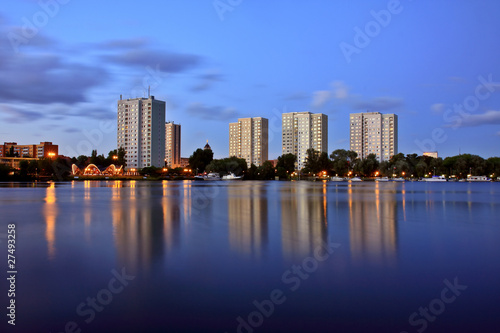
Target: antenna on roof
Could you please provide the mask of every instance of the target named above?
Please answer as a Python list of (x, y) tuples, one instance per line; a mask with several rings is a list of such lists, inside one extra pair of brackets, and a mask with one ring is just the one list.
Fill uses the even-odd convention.
[(151, 88), (149, 85), (148, 90), (148, 98), (152, 97), (151, 96)]

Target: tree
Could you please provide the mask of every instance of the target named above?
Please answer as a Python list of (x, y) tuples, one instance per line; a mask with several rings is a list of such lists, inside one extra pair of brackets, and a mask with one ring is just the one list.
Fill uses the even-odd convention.
[(332, 166), (332, 162), (326, 152), (321, 152), (318, 159), (317, 164), (317, 168), (316, 173), (322, 172), (325, 171), (328, 173), (331, 170)]
[(19, 156), (18, 152), (14, 152), (14, 146), (12, 146), (8, 149), (10, 150), (6, 153), (6, 157), (19, 157)]
[(0, 164), (0, 180), (7, 180), (11, 171), (12, 171), (9, 165)]
[(211, 172), (216, 172), (222, 175), (225, 174), (233, 173), (238, 176), (244, 173), (247, 169), (247, 164), (245, 160), (246, 159), (238, 158), (234, 156), (228, 158), (212, 160), (206, 167), (206, 171)]
[(500, 157), (491, 157), (486, 160), (488, 174), (493, 175), (493, 177), (497, 177), (500, 176)]
[(126, 167), (126, 159), (125, 161), (126, 152), (124, 148), (123, 147), (119, 147), (117, 153), (118, 159), (116, 163), (116, 165), (123, 165), (123, 167)]
[(282, 168), (285, 172), (284, 171), (283, 175), (288, 174), (288, 175), (294, 172), (295, 170), (295, 164), (297, 161), (297, 157), (295, 154), (289, 153), (278, 157), (277, 168), (278, 169)]
[(28, 176), (29, 162), (25, 160), (21, 160), (19, 164), (20, 171), (19, 169), (19, 174), (21, 178), (26, 179)]
[(200, 173), (205, 171), (206, 167), (213, 159), (213, 154), (212, 150), (208, 149), (202, 149), (198, 148), (189, 158), (189, 164), (190, 168), (196, 172)]
[(330, 157), (332, 160), (331, 168), (333, 169), (335, 173), (341, 176), (348, 174), (350, 164), (355, 161), (357, 157), (357, 153), (353, 151), (349, 151), (342, 149), (337, 149), (331, 153)]
[(304, 167), (302, 171), (305, 173), (316, 173), (318, 169), (319, 154), (320, 153), (312, 148), (308, 148), (306, 152), (306, 158)]
[(377, 171), (379, 166), (379, 162), (375, 154), (370, 154), (364, 159), (363, 159), (358, 163), (357, 164), (355, 168), (355, 172), (367, 177), (371, 176)]
[(267, 180), (274, 179), (275, 175), (275, 170), (273, 165), (270, 161), (266, 161), (257, 169), (258, 179)]
[(81, 155), (77, 157), (77, 162), (76, 164), (80, 167), (86, 167), (88, 165), (88, 161), (89, 157), (84, 155)]

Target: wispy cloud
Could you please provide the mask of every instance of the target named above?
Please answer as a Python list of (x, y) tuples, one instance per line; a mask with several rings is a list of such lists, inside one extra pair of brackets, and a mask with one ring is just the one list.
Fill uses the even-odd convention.
[(313, 99), (311, 105), (314, 108), (320, 108), (324, 106), (331, 98), (331, 92), (326, 90), (321, 90), (323, 91), (317, 91), (313, 93)]
[(35, 111), (23, 109), (23, 108), (4, 104), (0, 104), (0, 113), (4, 118), (7, 122), (12, 123), (19, 123), (32, 122), (39, 119), (44, 118), (43, 113)]
[(481, 114), (473, 114), (467, 117), (463, 118), (460, 127), (474, 127), (486, 125), (500, 125), (500, 111), (491, 110)]
[(432, 112), (436, 113), (440, 113), (444, 112), (446, 105), (443, 103), (434, 103), (436, 104), (432, 104), (430, 108)]
[(221, 74), (215, 71), (211, 72), (198, 76), (199, 81), (195, 86), (190, 89), (195, 92), (199, 92), (204, 91), (209, 89), (217, 82), (223, 81), (223, 78)]
[(307, 93), (303, 92), (294, 92), (284, 97), (284, 100), (291, 100), (289, 101), (296, 100), (301, 100), (308, 99), (309, 97), (309, 95)]
[(180, 73), (191, 69), (201, 64), (202, 58), (196, 55), (162, 51), (148, 49), (130, 50), (123, 53), (111, 55), (105, 55), (101, 57), (108, 62), (116, 65), (138, 67), (143, 68), (147, 66), (158, 68), (161, 72), (170, 73)]
[(200, 119), (209, 120), (222, 121), (235, 120), (238, 116), (238, 112), (233, 108), (224, 107), (218, 106), (207, 106), (201, 103), (191, 103), (186, 109), (186, 113), (192, 116)]
[(345, 99), (349, 97), (349, 90), (348, 88), (343, 81), (334, 81), (332, 83), (334, 98), (339, 99)]

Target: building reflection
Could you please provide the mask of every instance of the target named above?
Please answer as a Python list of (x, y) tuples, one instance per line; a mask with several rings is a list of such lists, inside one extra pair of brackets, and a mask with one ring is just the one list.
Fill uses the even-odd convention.
[(281, 202), (282, 248), (284, 255), (288, 257), (307, 256), (312, 254), (315, 247), (326, 241), (327, 237), (327, 210), (328, 194), (326, 182), (313, 186), (309, 183), (293, 183), (289, 186), (283, 186), (280, 191)]
[(387, 262), (390, 263), (395, 259), (397, 244), (397, 211), (396, 188), (397, 184), (388, 183), (382, 185), (376, 182), (375, 187), (374, 194), (360, 191), (350, 184), (348, 186), (349, 217), (350, 235), (350, 248), (353, 259), (379, 263)]
[(267, 247), (268, 241), (268, 206), (267, 189), (265, 183), (256, 183), (249, 186), (231, 185), (227, 187), (228, 201), (229, 239), (231, 248), (245, 255), (260, 256)]
[(148, 271), (152, 263), (163, 256), (164, 248), (164, 212), (161, 189), (148, 187), (140, 188), (135, 181), (130, 181), (127, 187), (120, 183), (112, 189), (112, 200), (111, 204), (114, 241), (119, 263), (132, 271), (136, 272), (139, 270)]
[(47, 249), (49, 261), (55, 258), (56, 250), (55, 244), (56, 234), (55, 236), (56, 228), (56, 221), (58, 214), (58, 210), (56, 200), (56, 190), (55, 183), (51, 183), (49, 187), (46, 188), (46, 194), (44, 199), (45, 203), (43, 207), (43, 214), (45, 218), (46, 227), (45, 236), (47, 243), (48, 251)]

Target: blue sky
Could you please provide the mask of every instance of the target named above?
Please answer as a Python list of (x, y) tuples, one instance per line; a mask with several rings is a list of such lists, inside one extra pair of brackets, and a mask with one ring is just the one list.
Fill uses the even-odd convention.
[(142, 97), (150, 84), (156, 98), (167, 101), (167, 119), (182, 124), (182, 156), (187, 157), (208, 139), (217, 158), (228, 156), (228, 124), (240, 117), (261, 116), (270, 119), (269, 159), (281, 155), (281, 113), (296, 111), (322, 112), (329, 116), (329, 152), (339, 148), (349, 149), (349, 113), (367, 111), (399, 114), (399, 150), (404, 154), (436, 149), (442, 157), (472, 152), (485, 157), (500, 156), (500, 48), (498, 44), (500, 2), (494, 0), (460, 1), (403, 0), (399, 1), (274, 1), (222, 0), (173, 1), (13, 0), (0, 11), (0, 141), (14, 141), (23, 144), (51, 141), (59, 145), (60, 153), (71, 156), (90, 153), (91, 148), (105, 154), (116, 147), (116, 103), (121, 93), (126, 98)]

